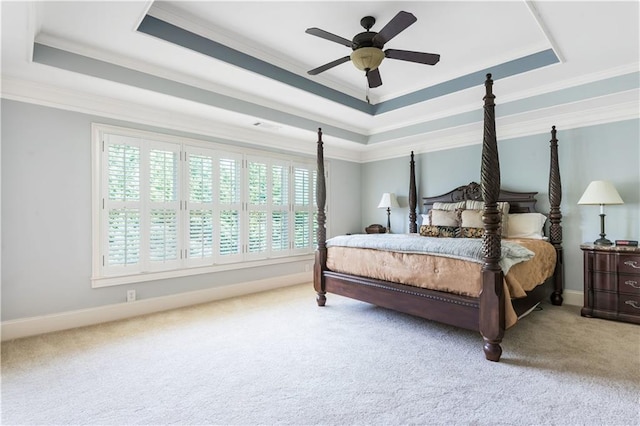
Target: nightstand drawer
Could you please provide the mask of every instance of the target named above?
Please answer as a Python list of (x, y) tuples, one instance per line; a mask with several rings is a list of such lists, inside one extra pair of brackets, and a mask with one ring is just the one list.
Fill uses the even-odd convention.
[(593, 309), (604, 311), (621, 312), (637, 315), (640, 315), (640, 297), (631, 295), (602, 292), (594, 292)]
[(640, 315), (640, 297), (635, 297), (630, 295), (620, 294), (618, 304), (618, 311), (624, 313), (635, 315)]
[(617, 275), (609, 273), (597, 272), (593, 272), (589, 281), (589, 287), (596, 291), (617, 292), (640, 296), (640, 275), (622, 275), (624, 274)]
[(618, 261), (618, 257), (613, 253), (590, 253), (588, 256), (588, 269), (591, 271), (612, 272), (617, 270)]
[(622, 293), (639, 296), (640, 298), (640, 276), (628, 275), (620, 275), (618, 281), (618, 292)]
[(640, 256), (621, 255), (619, 258), (618, 267), (618, 272), (623, 273), (636, 274), (640, 276)]
[(618, 278), (615, 274), (602, 272), (591, 272), (590, 287), (594, 290), (601, 291), (618, 292)]

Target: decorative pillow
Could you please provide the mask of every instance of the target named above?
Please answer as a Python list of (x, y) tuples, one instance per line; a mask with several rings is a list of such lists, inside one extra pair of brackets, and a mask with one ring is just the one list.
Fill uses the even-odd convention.
[[(510, 206), (508, 202), (498, 202), (497, 205), (499, 211), (501, 215), (501, 235), (505, 237), (508, 235), (508, 230), (509, 222), (508, 224), (509, 212)], [(473, 210), (484, 210), (484, 202), (482, 201), (468, 200), (466, 203), (466, 209)], [(483, 223), (481, 226), (484, 227)], [(465, 226), (464, 224), (460, 226)]]
[(463, 201), (451, 203), (439, 202), (435, 202), (432, 207), (433, 209), (442, 210), (451, 210), (462, 209), (466, 208), (466, 201), (463, 200)]
[(429, 220), (427, 224), (437, 226), (451, 226), (456, 227), (460, 226), (458, 214), (455, 210), (444, 210), (432, 209), (428, 211)]
[(509, 214), (509, 228), (507, 236), (509, 238), (520, 238), (541, 239), (545, 238), (543, 234), (543, 228), (547, 218), (545, 215), (538, 213), (520, 213), (518, 214)]
[(458, 229), (460, 229), (459, 236), (461, 238), (482, 238), (484, 234), (484, 228), (470, 227), (462, 227)]
[(484, 228), (484, 223), (482, 218), (483, 210), (460, 210), (460, 219), (461, 227), (470, 228)]
[(421, 236), (430, 237), (442, 237), (453, 238), (457, 237), (459, 228), (458, 227), (450, 226), (421, 225), (419, 232)]

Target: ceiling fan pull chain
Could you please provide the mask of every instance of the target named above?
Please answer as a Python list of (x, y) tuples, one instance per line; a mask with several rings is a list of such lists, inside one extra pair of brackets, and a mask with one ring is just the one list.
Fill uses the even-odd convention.
[(369, 91), (370, 93), (369, 85), (367, 80), (365, 80), (366, 94), (366, 100), (368, 104), (370, 104)]

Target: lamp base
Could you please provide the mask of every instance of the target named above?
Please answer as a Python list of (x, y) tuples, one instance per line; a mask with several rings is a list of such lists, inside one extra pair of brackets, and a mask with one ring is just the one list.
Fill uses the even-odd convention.
[(594, 245), (603, 246), (610, 246), (614, 244), (609, 240), (605, 238), (600, 238), (593, 242)]
[(594, 245), (603, 246), (610, 246), (614, 244), (609, 240), (604, 237), (606, 237), (605, 230), (605, 215), (603, 211), (601, 209), (600, 220), (601, 231), (600, 234), (600, 238), (595, 241), (594, 240)]

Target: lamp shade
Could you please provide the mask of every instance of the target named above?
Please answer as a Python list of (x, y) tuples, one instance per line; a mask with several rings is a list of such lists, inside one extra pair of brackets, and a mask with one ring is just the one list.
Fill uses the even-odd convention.
[(353, 51), (351, 55), (351, 60), (356, 67), (360, 70), (374, 70), (378, 68), (385, 56), (383, 51), (381, 49), (373, 47), (362, 47)]
[(610, 181), (594, 181), (589, 184), (584, 193), (578, 202), (579, 205), (604, 205), (623, 204), (623, 201), (616, 189)]
[(396, 197), (394, 193), (383, 193), (382, 197), (378, 206), (378, 208), (398, 208), (399, 206)]

